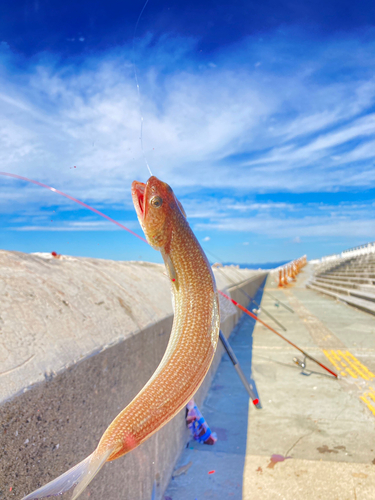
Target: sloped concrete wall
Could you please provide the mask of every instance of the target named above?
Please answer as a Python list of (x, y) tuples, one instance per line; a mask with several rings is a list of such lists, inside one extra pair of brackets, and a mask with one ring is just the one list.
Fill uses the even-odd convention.
[[(16, 252), (0, 252), (0, 499), (17, 499), (65, 471), (92, 452), (106, 427), (142, 388), (154, 371), (164, 354), (173, 320), (169, 285), (162, 265), (138, 262), (121, 262), (65, 257), (55, 259), (48, 255), (29, 255)], [(104, 467), (82, 498), (114, 500), (150, 500), (154, 478), (158, 485), (158, 499), (168, 483), (175, 461), (187, 439), (183, 410), (167, 425), (132, 453)], [(265, 273), (229, 268), (215, 271), (219, 287), (228, 287), (233, 298), (244, 305), (249, 301), (240, 289), (252, 296), (266, 278)], [(210, 370), (196, 397), (198, 404), (203, 400), (222, 354), (221, 345)], [(223, 330), (227, 336), (240, 317), (238, 312), (224, 321)]]

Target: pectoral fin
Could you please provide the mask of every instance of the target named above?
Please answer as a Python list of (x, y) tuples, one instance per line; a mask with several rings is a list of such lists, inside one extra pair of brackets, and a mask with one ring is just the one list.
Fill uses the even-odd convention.
[(174, 267), (173, 263), (168, 253), (162, 252), (162, 256), (167, 270), (167, 272), (171, 280), (175, 285), (178, 290), (178, 283), (177, 274)]

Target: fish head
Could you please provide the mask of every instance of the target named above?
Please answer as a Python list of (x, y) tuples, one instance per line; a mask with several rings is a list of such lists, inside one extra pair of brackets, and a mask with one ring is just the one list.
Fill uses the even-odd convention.
[(135, 180), (132, 184), (132, 196), (135, 209), (141, 226), (150, 245), (157, 250), (167, 247), (171, 239), (176, 218), (186, 218), (185, 213), (181, 205), (174, 194), (172, 188), (166, 183), (161, 181), (154, 176), (148, 179), (147, 184)]

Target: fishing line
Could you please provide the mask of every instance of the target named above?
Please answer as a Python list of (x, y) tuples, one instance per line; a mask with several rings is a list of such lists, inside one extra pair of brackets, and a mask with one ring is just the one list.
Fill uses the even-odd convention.
[[(25, 177), (14, 174), (4, 172), (0, 172), (0, 175), (2, 175), (26, 181), (45, 188), (51, 191), (59, 194), (81, 205), (106, 219), (132, 234), (148, 244), (147, 240), (125, 226), (87, 204), (63, 192), (52, 187), (34, 180), (29, 179)], [(327, 371), (336, 378), (338, 378), (337, 374), (308, 354), (281, 334), (275, 330), (247, 309), (237, 302), (221, 291), (218, 291), (220, 294), (244, 312), (260, 323), (305, 355), (305, 357), (313, 361)]]
[(47, 189), (51, 191), (59, 194), (79, 204), (97, 214), (103, 217), (109, 221), (115, 224), (148, 244), (147, 240), (130, 229), (103, 213), (87, 204), (65, 193), (52, 187), (42, 183), (25, 177), (10, 173), (4, 172), (0, 172), (0, 175), (6, 176), (25, 181), (29, 182)]
[(142, 110), (141, 101), (140, 90), (137, 72), (135, 61), (135, 38), (137, 29), (142, 15), (149, 1), (150, 0), (146, 0), (146, 1), (138, 17), (135, 27), (133, 37), (132, 51), (133, 53), (133, 65), (134, 73), (136, 84), (138, 100), (138, 104), (140, 113), (140, 120), (141, 124), (140, 133), (140, 138), (141, 148), (144, 160), (148, 170), (151, 176), (153, 175), (152, 173), (146, 157), (143, 145), (143, 122), (144, 120)]
[[(134, 75), (136, 83), (138, 102), (139, 109), (140, 115), (140, 139), (142, 154), (147, 168), (151, 177), (153, 175), (149, 165), (147, 159), (144, 149), (143, 140), (143, 126), (144, 120), (141, 101), (140, 88), (138, 78), (137, 69), (135, 61), (135, 42), (136, 32), (142, 15), (149, 1), (150, 0), (146, 0), (141, 11), (139, 15), (134, 29), (132, 49), (133, 55), (133, 63)], [(155, 443), (156, 450), (155, 451), (155, 465), (154, 469), (157, 470), (158, 466), (158, 434)], [(152, 493), (152, 500), (156, 499), (156, 481), (154, 480), (153, 488)], [(154, 353), (155, 355), (155, 348)]]

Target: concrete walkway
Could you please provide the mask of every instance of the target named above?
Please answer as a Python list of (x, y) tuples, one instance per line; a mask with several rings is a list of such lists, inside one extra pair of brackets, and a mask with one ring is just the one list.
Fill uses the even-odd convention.
[[(306, 375), (293, 362), (293, 357), (303, 357), (298, 352), (260, 324), (256, 325), (253, 334), (251, 320), (244, 320), (230, 341), (246, 374), (250, 375), (251, 365), (263, 407), (260, 411), (248, 404), (248, 399), (228, 359), (224, 357), (202, 411), (210, 426), (218, 432), (219, 441), (212, 447), (190, 442), (176, 467), (176, 476), (171, 482), (164, 498), (170, 500), (238, 499), (250, 500), (283, 499), (360, 500), (375, 499), (375, 317), (305, 288), (305, 284), (310, 272), (308, 265), (299, 276), (296, 284), (285, 290), (278, 290), (270, 279), (266, 289), (296, 311), (291, 313), (279, 305), (266, 293), (261, 304), (286, 327), (285, 336), (332, 369), (340, 373), (339, 381), (325, 374), (321, 368), (308, 360)], [(271, 326), (276, 327), (265, 314), (259, 316)]]

